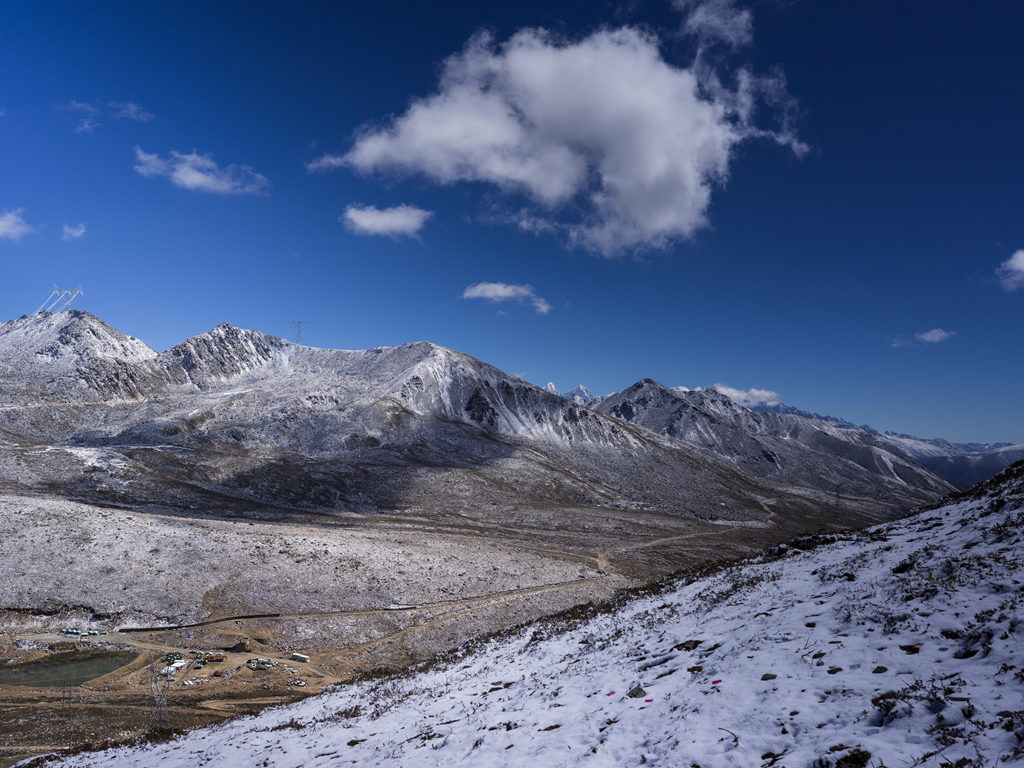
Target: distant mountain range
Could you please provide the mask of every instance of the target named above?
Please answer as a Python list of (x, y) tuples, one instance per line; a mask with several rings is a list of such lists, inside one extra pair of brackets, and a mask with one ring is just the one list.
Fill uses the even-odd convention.
[(895, 446), (940, 477), (962, 489), (972, 486), (989, 478), (1011, 464), (1024, 458), (1024, 443), (955, 443), (942, 438), (925, 439), (890, 431), (880, 432), (867, 425), (857, 426), (843, 419), (804, 412), (789, 406), (778, 405), (774, 406), (754, 406), (753, 411), (797, 414), (831, 424), (841, 428), (863, 430)]
[[(1024, 457), (1024, 443), (955, 443), (942, 438), (926, 439), (889, 431), (881, 432), (867, 425), (857, 425), (845, 419), (806, 411), (786, 404), (743, 406), (733, 404), (734, 416), (744, 409), (754, 413), (795, 417), (846, 432), (845, 441), (864, 444), (867, 435), (897, 448), (904, 454), (936, 475), (961, 489), (977, 484)], [(623, 392), (595, 397), (581, 384), (561, 396), (603, 412), (609, 412), (603, 402), (619, 403), (627, 392), (635, 391), (643, 382), (639, 382)], [(713, 401), (720, 403), (726, 396), (711, 388), (674, 387), (668, 391), (699, 409)], [(691, 428), (685, 441), (696, 447), (717, 442), (701, 437)], [(765, 424), (755, 419), (756, 425), (747, 423), (754, 433), (764, 434)], [(644, 422), (654, 418), (650, 413), (635, 422), (650, 426)], [(548, 384), (548, 391), (559, 393), (553, 384)], [(667, 426), (654, 429), (668, 435)], [(675, 432), (687, 432), (676, 425)], [(828, 432), (835, 439), (839, 433)], [(776, 437), (782, 436), (784, 431), (778, 431)], [(783, 430), (781, 421), (776, 427)]]
[(595, 399), (581, 386), (566, 399), (453, 350), (425, 342), (359, 351), (317, 349), (225, 324), (160, 353), (83, 311), (29, 315), (0, 324), (0, 488), (131, 506), (176, 506), (233, 512), (247, 504), (331, 514), (349, 511), (398, 510), (484, 514), (481, 510), (619, 508), (703, 518), (760, 521), (782, 509), (795, 518), (837, 522), (874, 519), (941, 497), (952, 488), (888, 443), (795, 416), (754, 414), (713, 392), (675, 393), (647, 379), (617, 396)]

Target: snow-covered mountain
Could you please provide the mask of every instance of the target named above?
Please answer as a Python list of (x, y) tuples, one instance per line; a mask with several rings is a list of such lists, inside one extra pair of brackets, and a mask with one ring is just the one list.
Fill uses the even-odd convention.
[[(226, 510), (247, 502), (301, 510), (428, 509), (435, 512), (498, 507), (543, 509), (581, 506), (644, 509), (697, 517), (763, 519), (765, 498), (774, 498), (803, 518), (811, 514), (816, 501), (782, 489), (763, 487), (712, 456), (563, 399), (461, 353), (425, 342), (359, 351), (312, 349), (255, 331), (222, 325), (159, 354), (85, 312), (42, 313), (0, 325), (0, 442), (14, 447), (0, 453), (0, 485), (10, 490), (54, 493), (85, 501), (128, 505), (181, 505)], [(20, 453), (42, 444), (115, 450), (129, 469), (117, 474), (87, 471), (69, 451), (49, 452), (27, 461)], [(871, 514), (891, 514), (909, 503), (904, 496), (880, 499)], [(829, 509), (828, 515), (840, 522), (846, 510)], [(913, 498), (916, 503), (935, 496), (927, 492)]]
[(861, 429), (874, 432), (871, 428), (863, 425), (859, 426), (845, 419), (828, 415), (824, 415), (803, 410), (786, 404), (778, 403), (772, 405), (764, 404), (750, 405), (750, 410), (755, 412), (794, 415), (832, 425), (836, 427), (850, 429)]
[(555, 765), (806, 766), (854, 768), (877, 765), (994, 766), (1024, 762), (1024, 676), (1020, 669), (1020, 636), (1024, 628), (1024, 463), (1019, 463), (951, 504), (856, 534), (803, 538), (768, 555), (595, 611), (531, 625), (409, 673), (345, 685), (310, 699), (164, 742), (67, 757), (56, 764), (72, 767), (252, 765), (289, 768), (352, 764), (367, 766)]
[[(247, 501), (318, 510), (440, 508), (453, 510), (483, 505), (588, 506), (653, 509), (687, 516), (764, 518), (763, 500), (773, 498), (803, 516), (812, 508), (840, 519), (846, 510), (859, 516), (869, 498), (876, 513), (889, 513), (938, 498), (950, 489), (895, 451), (880, 451), (875, 443), (836, 438), (837, 432), (794, 417), (756, 416), (712, 392), (675, 393), (641, 382), (665, 402), (654, 403), (635, 389), (595, 401), (594, 410), (520, 380), (467, 355), (426, 342), (358, 351), (309, 348), (256, 331), (221, 325), (159, 354), (85, 312), (43, 313), (1, 324), (0, 435), (24, 446), (45, 443), (118, 449), (138, 470), (137, 478), (116, 484), (103, 475), (43, 461), (14, 461), (6, 472), (0, 456), (0, 479), (16, 488), (59, 490), (83, 501), (157, 504), (178, 499), (184, 504), (225, 505)], [(699, 423), (671, 426), (656, 412), (683, 405), (687, 414), (702, 414)], [(826, 491), (827, 499), (787, 485)], [(583, 400), (590, 393), (578, 387), (572, 396)]]
[(585, 385), (580, 384), (565, 392), (560, 392), (553, 382), (549, 382), (544, 388), (549, 392), (580, 405), (589, 405), (596, 398)]
[(941, 438), (933, 439), (924, 439), (892, 432), (879, 433), (879, 438), (894, 445), (937, 475), (961, 488), (967, 488), (990, 477), (1007, 466), (1024, 458), (1024, 443), (1013, 444), (1005, 443), (955, 443)]
[(956, 443), (942, 438), (926, 439), (890, 431), (881, 432), (867, 425), (858, 426), (844, 419), (807, 412), (783, 404), (754, 406), (750, 409), (757, 412), (793, 414), (823, 422), (844, 429), (863, 430), (896, 447), (926, 468), (948, 482), (962, 489), (970, 487), (992, 476), (1007, 466), (1024, 458), (1024, 443)]
[[(1012, 463), (1024, 458), (1024, 443), (956, 443), (942, 438), (926, 439), (889, 431), (879, 431), (868, 425), (858, 425), (843, 418), (811, 412), (781, 403), (747, 405), (751, 412), (800, 417), (839, 429), (865, 432), (893, 446), (942, 479), (962, 490), (988, 478)], [(594, 409), (602, 410), (599, 403), (615, 395), (593, 396), (582, 384), (567, 393), (559, 393), (553, 384), (548, 384), (549, 391)], [(712, 388), (671, 387), (672, 391), (682, 395), (692, 392), (716, 391)]]
[(652, 379), (644, 379), (624, 391), (596, 400), (593, 409), (642, 426), (730, 462), (747, 475), (844, 494), (867, 496), (874, 494), (913, 495), (920, 492), (944, 493), (953, 489), (888, 443), (862, 430), (839, 427), (823, 421), (789, 413), (757, 413), (738, 405), (715, 389), (668, 389)]
[(56, 313), (42, 312), (0, 324), (0, 395), (4, 402), (32, 402), (34, 398), (66, 401), (138, 396), (125, 377), (134, 367), (157, 357), (157, 353), (141, 341), (122, 333), (89, 313), (72, 310)]

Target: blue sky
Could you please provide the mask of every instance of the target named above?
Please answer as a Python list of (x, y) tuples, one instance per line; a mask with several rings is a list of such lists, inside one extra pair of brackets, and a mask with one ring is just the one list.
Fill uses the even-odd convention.
[(279, 4), (34, 3), (13, 1), (0, 8), (0, 317), (33, 312), (55, 283), (85, 290), (76, 304), (160, 350), (224, 321), (291, 337), (290, 320), (308, 320), (303, 340), (318, 347), (359, 348), (425, 339), (459, 349), (533, 382), (614, 392), (647, 375), (671, 385), (770, 389), (788, 404), (918, 436), (1024, 442), (1022, 326), (1024, 310), (1024, 151), (1024, 58), (1018, 54), (1024, 7), (1008, 3), (850, 3), (697, 1), (463, 3)]

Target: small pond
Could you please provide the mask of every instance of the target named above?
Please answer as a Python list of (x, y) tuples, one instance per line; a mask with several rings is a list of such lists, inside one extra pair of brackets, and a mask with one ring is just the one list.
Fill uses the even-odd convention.
[(61, 654), (37, 661), (11, 666), (0, 666), (0, 685), (7, 685), (41, 687), (59, 687), (65, 685), (79, 685), (118, 669), (136, 658), (136, 653), (125, 651), (99, 651), (88, 653)]

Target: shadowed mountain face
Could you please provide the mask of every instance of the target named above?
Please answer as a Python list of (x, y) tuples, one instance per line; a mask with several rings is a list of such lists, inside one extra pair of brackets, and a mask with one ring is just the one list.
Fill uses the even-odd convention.
[(689, 391), (671, 390), (650, 379), (644, 379), (622, 392), (601, 398), (591, 406), (596, 410), (642, 426), (727, 461), (749, 476), (820, 490), (865, 497), (902, 499), (907, 504), (919, 503), (930, 496), (949, 492), (952, 488), (895, 447), (864, 430), (843, 427), (790, 413), (756, 413), (736, 404), (713, 388)]
[[(460, 514), (501, 509), (597, 507), (652, 510), (707, 519), (761, 519), (765, 500), (806, 513), (825, 505), (828, 517), (883, 515), (943, 495), (949, 488), (897, 452), (880, 451), (874, 443), (843, 440), (794, 418), (749, 413), (721, 397), (700, 407), (700, 419), (685, 420), (699, 408), (650, 381), (602, 402), (600, 413), (517, 379), (463, 354), (425, 342), (360, 351), (314, 349), (253, 331), (222, 325), (159, 354), (85, 312), (42, 313), (0, 324), (0, 486), (127, 506), (191, 507), (228, 515), (253, 504), (316, 512), (410, 510)], [(830, 492), (818, 496), (788, 485)]]

